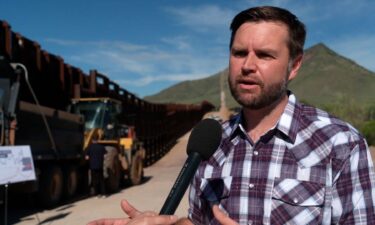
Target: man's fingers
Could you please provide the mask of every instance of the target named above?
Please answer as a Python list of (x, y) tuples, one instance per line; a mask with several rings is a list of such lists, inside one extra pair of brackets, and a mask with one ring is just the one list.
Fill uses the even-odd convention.
[(121, 203), (121, 207), (124, 212), (129, 216), (129, 218), (109, 219), (102, 219), (90, 222), (88, 225), (159, 225), (157, 224), (170, 225), (176, 223), (178, 219), (177, 216), (172, 215), (158, 215), (158, 213), (151, 211), (140, 212), (140, 211), (135, 208), (126, 200), (122, 200)]
[(178, 217), (174, 215), (158, 215), (160, 216), (156, 216), (156, 218), (155, 223), (158, 224), (162, 224), (167, 225), (176, 223), (178, 219)]
[(101, 219), (89, 222), (87, 225), (124, 225), (128, 224), (129, 220), (130, 219), (126, 219), (114, 218), (112, 219)]
[(212, 208), (213, 213), (215, 218), (220, 222), (227, 220), (230, 217), (226, 217), (228, 216), (221, 210), (220, 209), (217, 205), (214, 205)]
[(212, 207), (212, 211), (213, 213), (215, 218), (218, 220), (220, 224), (225, 225), (233, 225), (237, 224), (236, 222), (229, 217), (227, 217), (229, 216), (218, 207), (220, 206), (215, 205)]
[(143, 213), (139, 214), (139, 217), (151, 217), (159, 215), (155, 212), (153, 211), (144, 211), (146, 212), (141, 212)]
[(130, 204), (127, 200), (122, 200), (121, 203), (121, 207), (124, 212), (131, 218), (133, 218), (139, 215), (140, 214), (142, 213), (139, 211), (131, 205)]
[(128, 225), (135, 225), (144, 224), (155, 225), (159, 224), (168, 225), (174, 224), (176, 223), (178, 219), (177, 216), (171, 215), (153, 215), (155, 216), (150, 216), (140, 217), (137, 221), (137, 219), (130, 222)]

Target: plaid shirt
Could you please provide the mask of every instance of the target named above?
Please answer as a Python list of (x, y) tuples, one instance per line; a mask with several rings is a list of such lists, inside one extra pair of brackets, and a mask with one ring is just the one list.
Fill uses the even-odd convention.
[(201, 163), (191, 185), (189, 197), (190, 202), (189, 217), (194, 224), (218, 224), (211, 211), (211, 204), (219, 204), (220, 208), (227, 212), (229, 217), (241, 224), (375, 224), (375, 196), (374, 169), (367, 143), (352, 126), (315, 108), (298, 103), (294, 95), (289, 92), (289, 101), (277, 125), (266, 133), (255, 143), (250, 140), (241, 122), (242, 118), (241, 114), (224, 123), (222, 141), (219, 148), (209, 160)]

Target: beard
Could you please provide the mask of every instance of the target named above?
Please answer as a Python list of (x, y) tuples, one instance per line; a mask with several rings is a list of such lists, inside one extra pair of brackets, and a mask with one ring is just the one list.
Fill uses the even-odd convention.
[(239, 104), (246, 108), (255, 110), (260, 109), (273, 104), (278, 101), (286, 94), (287, 90), (287, 77), (280, 82), (268, 85), (264, 84), (264, 82), (259, 79), (255, 77), (251, 77), (252, 83), (256, 84), (260, 88), (260, 92), (258, 93), (248, 90), (241, 89), (239, 86), (240, 83), (244, 82), (245, 79), (241, 76), (234, 77), (229, 75), (228, 78), (230, 89), (232, 95)]

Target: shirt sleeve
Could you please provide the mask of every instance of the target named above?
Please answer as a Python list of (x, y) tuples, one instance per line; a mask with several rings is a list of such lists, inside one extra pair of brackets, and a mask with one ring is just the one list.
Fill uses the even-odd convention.
[(333, 184), (332, 215), (332, 224), (375, 224), (375, 211), (374, 207), (375, 203), (375, 181), (374, 166), (371, 157), (370, 151), (365, 140), (362, 138), (359, 139), (349, 144), (351, 150), (348, 158), (344, 161), (336, 179)]
[(201, 201), (200, 195), (199, 197), (200, 188), (200, 184), (201, 182), (199, 176), (199, 170), (198, 170), (195, 175), (192, 181), (190, 186), (189, 197), (189, 208), (188, 217), (192, 222), (195, 225), (201, 225), (205, 224), (204, 221), (204, 207), (201, 205), (205, 203)]

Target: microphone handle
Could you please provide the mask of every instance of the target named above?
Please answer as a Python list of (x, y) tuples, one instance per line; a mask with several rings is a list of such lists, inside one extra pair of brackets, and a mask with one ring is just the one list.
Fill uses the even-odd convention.
[(190, 182), (194, 175), (202, 159), (200, 155), (197, 152), (193, 152), (188, 155), (188, 157), (177, 178), (164, 204), (160, 212), (161, 215), (173, 215), (178, 206), (190, 183)]

